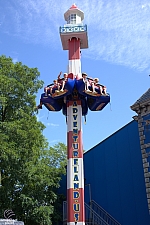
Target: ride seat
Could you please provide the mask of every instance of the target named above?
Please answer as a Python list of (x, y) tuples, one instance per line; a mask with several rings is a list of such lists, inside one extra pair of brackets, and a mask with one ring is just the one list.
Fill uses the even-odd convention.
[(73, 73), (69, 73), (68, 76), (68, 78), (73, 79), (75, 79), (75, 75)]

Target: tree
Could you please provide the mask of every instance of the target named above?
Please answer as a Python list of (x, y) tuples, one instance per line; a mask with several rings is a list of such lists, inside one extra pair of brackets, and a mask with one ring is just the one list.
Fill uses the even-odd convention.
[(59, 182), (61, 178), (61, 174), (65, 173), (66, 155), (66, 145), (59, 143), (53, 147), (49, 147), (47, 141), (42, 133), (45, 126), (40, 122), (38, 122), (34, 111), (36, 104), (35, 100), (37, 91), (43, 86), (43, 82), (39, 80), (39, 73), (37, 68), (30, 68), (22, 64), (21, 62), (13, 63), (11, 57), (1, 56), (0, 59), (0, 144), (0, 155), (1, 160), (0, 164), (1, 168), (0, 207), (0, 216), (2, 219), (4, 210), (10, 208), (15, 212), (18, 219), (26, 222), (26, 224), (44, 224), (42, 225), (52, 224), (51, 219), (54, 209), (54, 204), (57, 198), (56, 190), (59, 186)]

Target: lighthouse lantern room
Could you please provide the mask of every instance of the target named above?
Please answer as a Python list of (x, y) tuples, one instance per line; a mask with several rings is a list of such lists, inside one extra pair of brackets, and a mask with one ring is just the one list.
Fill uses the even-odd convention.
[(84, 12), (79, 9), (78, 8), (74, 3), (69, 9), (65, 12), (64, 17), (67, 23), (62, 27), (60, 27), (60, 34), (63, 50), (69, 50), (68, 40), (72, 38), (73, 37), (79, 39), (80, 39), (80, 48), (83, 49), (88, 48), (88, 44), (87, 29), (87, 25), (84, 25), (82, 21), (83, 21), (84, 17)]

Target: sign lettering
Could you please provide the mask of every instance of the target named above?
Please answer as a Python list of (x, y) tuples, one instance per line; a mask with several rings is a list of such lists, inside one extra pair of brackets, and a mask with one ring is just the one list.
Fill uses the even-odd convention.
[(72, 113), (73, 111), (73, 119), (72, 117), (73, 128), (72, 137), (73, 141), (72, 145), (73, 153), (73, 174), (74, 172), (73, 179), (73, 200), (74, 198), (73, 206), (75, 222), (78, 221), (79, 221), (80, 203), (78, 201), (80, 197), (79, 188), (80, 179), (79, 174), (79, 158), (78, 160), (79, 155), (79, 151), (78, 134), (78, 120), (77, 122), (78, 116), (78, 106), (76, 101), (74, 101), (73, 104)]

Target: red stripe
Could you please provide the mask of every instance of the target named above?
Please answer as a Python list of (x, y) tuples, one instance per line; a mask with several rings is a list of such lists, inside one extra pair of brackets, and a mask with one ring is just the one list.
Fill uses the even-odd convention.
[[(84, 211), (84, 192), (83, 188), (81, 188), (77, 190), (72, 189), (68, 189), (67, 192), (67, 222), (75, 222), (77, 217), (78, 217), (78, 222), (84, 222), (85, 218)], [(79, 197), (77, 199), (77, 193), (79, 193)], [(74, 215), (77, 214), (79, 215)], [(79, 208), (79, 212), (78, 210)]]
[(69, 40), (69, 60), (80, 59), (80, 39), (77, 40), (76, 38), (71, 38), (73, 39)]

